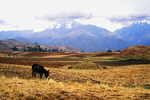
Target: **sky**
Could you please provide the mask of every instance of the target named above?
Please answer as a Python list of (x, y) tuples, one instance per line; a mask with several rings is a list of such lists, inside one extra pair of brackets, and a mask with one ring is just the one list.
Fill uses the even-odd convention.
[(48, 28), (52, 28), (56, 25), (72, 24), (72, 23), (76, 22), (84, 24), (90, 24), (102, 27), (107, 29), (111, 31), (113, 31), (124, 26), (137, 22), (149, 22), (150, 20), (150, 0), (0, 0), (0, 31), (15, 30), (25, 30), (42, 31)]

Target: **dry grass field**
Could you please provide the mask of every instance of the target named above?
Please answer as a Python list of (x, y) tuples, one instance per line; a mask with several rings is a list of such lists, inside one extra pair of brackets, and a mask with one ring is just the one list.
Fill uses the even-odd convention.
[[(4, 56), (4, 55), (0, 57), (0, 100), (150, 100), (150, 64), (144, 61), (133, 59), (129, 59), (129, 57), (122, 57), (117, 54), (119, 53), (98, 53), (66, 54), (56, 54), (51, 55), (40, 53), (40, 56), (14, 56), (16, 57)], [(41, 64), (50, 71), (48, 80), (44, 78), (42, 79), (36, 78), (32, 78), (31, 73), (31, 65), (35, 63)]]
[(124, 66), (115, 68), (96, 70), (79, 70), (75, 69), (55, 68), (46, 68), (50, 70), (50, 74), (49, 79), (36, 79), (31, 77), (31, 66), (27, 66), (10, 64), (0, 64), (0, 96), (0, 100), (150, 100), (150, 65), (136, 65)]
[(54, 80), (49, 80), (29, 79), (21, 79), (16, 77), (12, 78), (0, 77), (1, 82), (0, 85), (1, 86), (0, 91), (0, 99), (3, 100), (149, 100), (150, 98), (150, 91), (142, 88), (126, 88), (118, 86), (110, 86), (102, 84), (94, 84), (86, 82), (87, 83), (68, 82), (57, 82)]

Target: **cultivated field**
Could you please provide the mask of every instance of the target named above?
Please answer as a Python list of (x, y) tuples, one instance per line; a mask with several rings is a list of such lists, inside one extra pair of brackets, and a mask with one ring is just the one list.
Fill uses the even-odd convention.
[[(116, 53), (89, 53), (75, 54), (69, 53), (71, 54), (58, 54), (48, 55), (44, 54), (28, 56), (6, 56), (4, 55), (0, 57), (0, 100), (150, 100), (150, 65), (147, 60), (133, 59), (129, 59), (129, 57), (123, 57)], [(42, 78), (44, 79), (32, 78), (31, 75), (31, 64), (37, 63), (45, 66), (45, 68), (50, 70), (49, 77), (48, 79)]]

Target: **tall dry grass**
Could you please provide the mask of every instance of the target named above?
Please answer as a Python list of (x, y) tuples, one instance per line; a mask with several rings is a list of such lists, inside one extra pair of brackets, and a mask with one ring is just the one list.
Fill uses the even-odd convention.
[(53, 80), (49, 80), (31, 79), (21, 79), (17, 77), (12, 78), (8, 78), (4, 76), (1, 76), (0, 79), (0, 100), (149, 100), (150, 98), (150, 91), (142, 88), (127, 88), (116, 86), (111, 87), (107, 85), (101, 84), (93, 84), (89, 82), (85, 83), (69, 82), (57, 82)]
[(68, 69), (49, 68), (50, 72), (50, 76), (49, 79), (36, 79), (31, 77), (31, 66), (26, 66), (10, 64), (0, 64), (0, 100), (150, 100), (150, 88), (149, 90), (150, 84), (150, 65), (135, 65), (125, 66), (114, 68), (99, 70), (95, 70), (89, 69), (91, 70), (82, 69), (84, 70)]

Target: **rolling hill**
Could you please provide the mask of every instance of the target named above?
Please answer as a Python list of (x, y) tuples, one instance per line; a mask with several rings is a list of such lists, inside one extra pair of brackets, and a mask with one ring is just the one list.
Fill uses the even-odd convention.
[(80, 50), (78, 49), (73, 48), (65, 46), (50, 46), (40, 45), (36, 43), (22, 42), (12, 39), (8, 39), (10, 40), (0, 40), (0, 50), (1, 52), (5, 52), (18, 51), (18, 50), (21, 51), (38, 51), (38, 49), (41, 49), (41, 51), (44, 50), (46, 50), (50, 52), (51, 49), (51, 52), (55, 50), (55, 51), (68, 52), (80, 52)]

